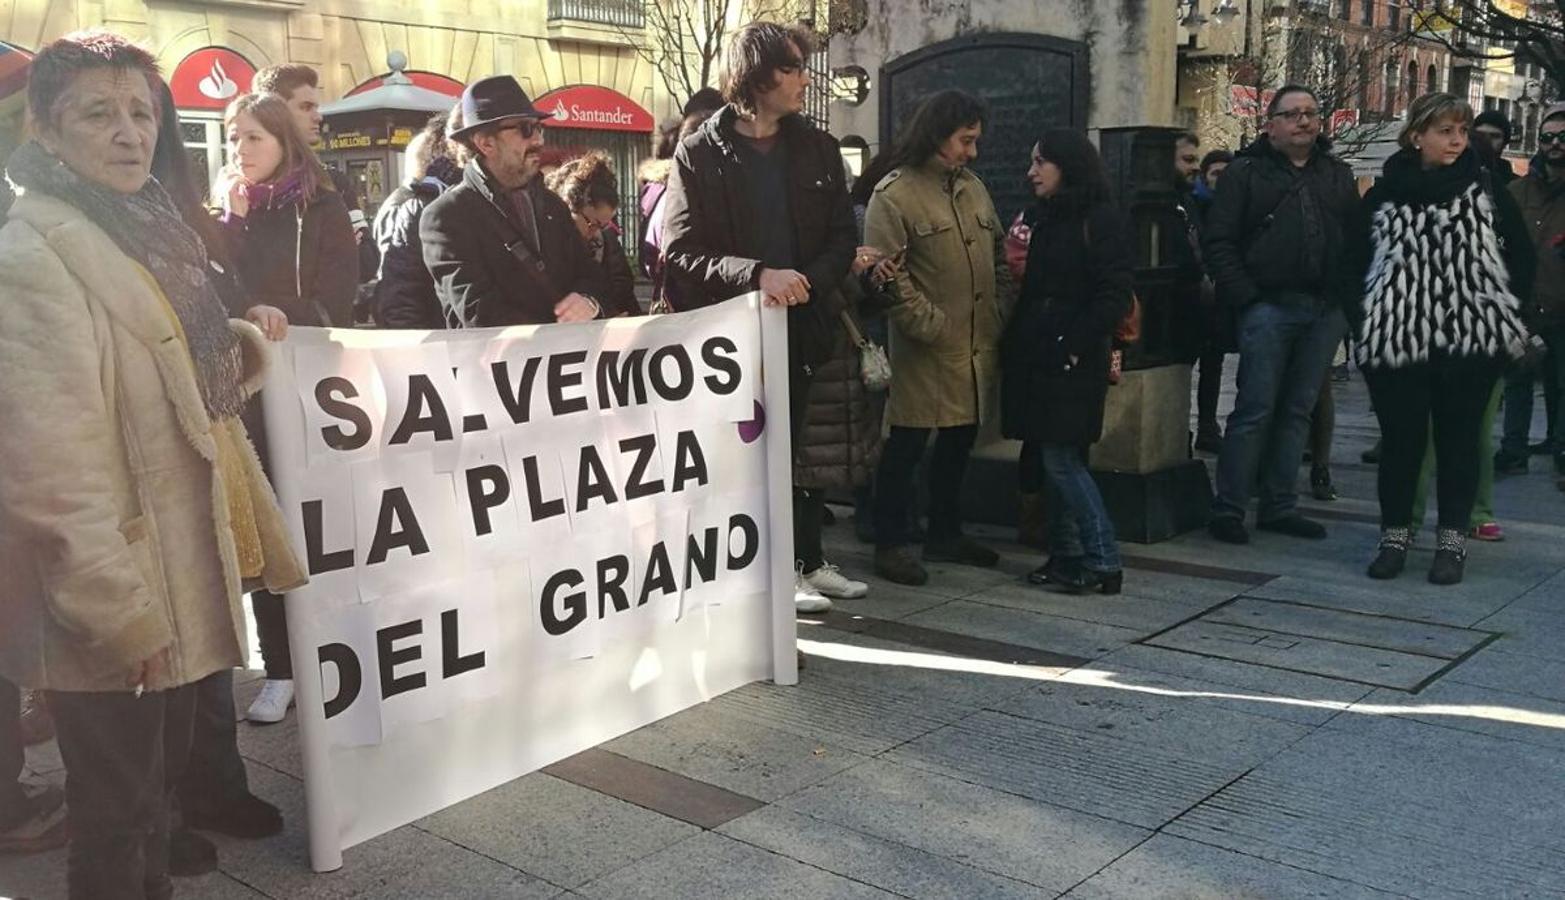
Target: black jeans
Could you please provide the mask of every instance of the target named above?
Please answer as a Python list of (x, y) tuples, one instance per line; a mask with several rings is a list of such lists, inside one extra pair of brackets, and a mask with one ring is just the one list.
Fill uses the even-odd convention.
[(264, 590), (252, 593), (251, 597), (258, 639), (267, 679), (292, 680), (293, 674), (284, 602), (282, 596)]
[(1438, 528), (1467, 530), (1479, 480), (1480, 421), (1500, 373), (1500, 364), (1491, 358), (1441, 358), (1425, 363), (1392, 370), (1370, 368), (1364, 371), (1382, 433), (1382, 453), (1377, 475), (1382, 527), (1410, 527), (1420, 468), (1433, 426), (1437, 478)]
[(793, 491), (793, 506), (795, 554), (796, 562), (801, 566), (804, 573), (813, 573), (823, 564), (823, 535), (825, 490), (795, 487)]
[(1199, 358), (1199, 372), (1197, 392), (1198, 428), (1216, 430), (1220, 428), (1217, 413), (1222, 385), (1222, 371), (1226, 354), (1218, 350), (1208, 348)]
[[(876, 546), (891, 547), (906, 545), (909, 507), (913, 492), (913, 475), (926, 447), (931, 429), (892, 426), (884, 446), (876, 483)], [(977, 425), (938, 429), (928, 477), (929, 501), (928, 541), (955, 539), (961, 532), (961, 488), (966, 465), (976, 438)]]
[(1043, 468), (1043, 444), (1035, 441), (1022, 441), (1018, 459), (1018, 486), (1022, 494), (1039, 494), (1047, 491), (1047, 480)]
[(1330, 455), (1334, 437), (1335, 419), (1335, 404), (1331, 370), (1328, 369), (1322, 383), (1319, 397), (1312, 413), (1309, 438), (1309, 442), (1312, 458), (1312, 468), (1328, 468), (1330, 464)]
[(196, 683), (191, 746), (185, 770), (176, 787), (180, 809), (187, 812), (194, 810), (206, 811), (219, 809), (249, 792), (247, 772), (237, 747), (237, 719), (233, 688), (234, 674), (232, 669), (223, 669)]
[(131, 692), (49, 692), (47, 696), (67, 774), (66, 791), (71, 839), (67, 865), (70, 900), (163, 900), (174, 895), (169, 875), (169, 817), (173, 788), (183, 771), (189, 749), (196, 693), (193, 684), (137, 697)]
[(20, 692), (15, 684), (0, 677), (0, 830), (6, 830), (25, 820), (28, 806), (19, 781), (25, 763), (25, 749), (21, 735), (20, 718)]

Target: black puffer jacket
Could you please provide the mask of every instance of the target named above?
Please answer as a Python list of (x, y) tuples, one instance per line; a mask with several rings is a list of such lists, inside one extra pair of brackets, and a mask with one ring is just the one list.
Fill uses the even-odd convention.
[(376, 289), (375, 318), (377, 327), (403, 329), (444, 329), (446, 325), (433, 280), (424, 262), (419, 226), (425, 207), (461, 179), (461, 170), (452, 165), (447, 168), (396, 189), (381, 206), (374, 221), (374, 238), (380, 252), (379, 282)]
[(1272, 294), (1304, 294), (1322, 296), (1337, 304), (1357, 290), (1352, 266), (1345, 261), (1346, 237), (1358, 208), (1359, 197), (1350, 167), (1329, 153), (1328, 145), (1321, 140), (1306, 165), (1296, 166), (1264, 137), (1241, 150), (1225, 172), (1204, 222), (1203, 242), (1208, 273), (1216, 280), (1220, 301), (1241, 308)]
[[(736, 144), (737, 111), (729, 105), (710, 118), (676, 150), (667, 193), (664, 197), (664, 242), (668, 277), (681, 285), (677, 297), (681, 308), (701, 308), (757, 289), (764, 253), (756, 222), (769, 211), (754, 210), (745, 186), (750, 182)], [(857, 244), (855, 223), (837, 141), (796, 115), (782, 120), (781, 140), (787, 145), (790, 206), (798, 269), (811, 283), (811, 302), (789, 308), (789, 339), (796, 361), (817, 363), (829, 357), (843, 303), (838, 287), (849, 271)]]
[(1132, 232), (1123, 213), (1103, 202), (1084, 210), (1064, 198), (1041, 203), (1030, 243), (1022, 290), (1002, 343), (1001, 417), (1005, 437), (1071, 446), (1089, 446), (1101, 436), (1113, 331), (1130, 309), (1133, 283)]
[[(838, 329), (827, 360), (814, 366), (802, 431), (796, 438), (793, 484), (804, 488), (846, 490), (870, 483), (882, 450), (882, 422), (886, 394), (868, 391), (862, 382), (860, 354), (843, 326)], [(865, 300), (864, 280), (850, 275), (843, 283), (844, 296), (850, 307), (881, 306), (894, 301), (894, 282)]]

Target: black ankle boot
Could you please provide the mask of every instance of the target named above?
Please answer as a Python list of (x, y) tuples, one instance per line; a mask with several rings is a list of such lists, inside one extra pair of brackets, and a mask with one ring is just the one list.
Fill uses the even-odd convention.
[(1388, 528), (1383, 530), (1377, 556), (1368, 569), (1367, 573), (1371, 578), (1384, 580), (1394, 578), (1401, 574), (1405, 566), (1408, 549), (1411, 543), (1411, 530), (1407, 528)]
[(1442, 529), (1437, 531), (1437, 547), (1435, 556), (1427, 577), (1431, 583), (1439, 585), (1455, 585), (1463, 580), (1465, 565), (1465, 535), (1458, 529)]
[(1095, 592), (1109, 595), (1118, 594), (1122, 591), (1123, 577), (1122, 569), (1109, 572), (1098, 572), (1079, 567), (1076, 570), (1050, 582), (1064, 592), (1074, 594), (1083, 594)]

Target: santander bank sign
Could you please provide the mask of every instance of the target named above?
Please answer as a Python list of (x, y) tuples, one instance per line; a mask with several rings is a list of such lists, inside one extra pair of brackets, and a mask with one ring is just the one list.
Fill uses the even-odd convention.
[(249, 91), (256, 70), (247, 59), (226, 48), (207, 47), (190, 54), (177, 66), (169, 80), (176, 107), (183, 109), (223, 110), (234, 97)]
[(655, 122), (652, 114), (626, 96), (610, 89), (592, 85), (576, 85), (549, 92), (532, 101), (537, 108), (551, 114), (548, 127), (590, 129), (649, 133), (654, 130)]

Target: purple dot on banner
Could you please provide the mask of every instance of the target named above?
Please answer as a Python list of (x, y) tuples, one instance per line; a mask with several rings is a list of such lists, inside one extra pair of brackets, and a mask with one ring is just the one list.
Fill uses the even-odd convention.
[(738, 427), (739, 436), (744, 443), (753, 443), (763, 434), (765, 427), (765, 409), (759, 401), (754, 402), (754, 418), (750, 420), (739, 422)]

